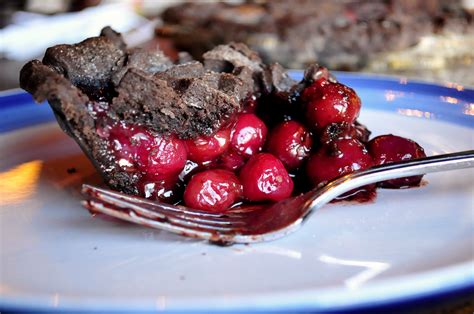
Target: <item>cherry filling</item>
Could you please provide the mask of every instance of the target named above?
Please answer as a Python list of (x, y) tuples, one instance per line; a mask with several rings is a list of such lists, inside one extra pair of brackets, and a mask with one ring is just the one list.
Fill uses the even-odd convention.
[[(136, 178), (136, 191), (145, 198), (173, 203), (181, 203), (200, 210), (215, 212), (223, 212), (239, 203), (280, 201), (300, 192), (325, 184), (329, 181), (349, 173), (366, 169), (372, 166), (397, 161), (424, 157), (425, 153), (418, 144), (408, 139), (392, 135), (382, 135), (369, 140), (370, 131), (356, 121), (361, 107), (360, 99), (352, 89), (342, 84), (330, 81), (327, 70), (297, 94), (290, 97), (286, 106), (292, 110), (300, 110), (299, 114), (278, 116), (279, 110), (272, 111), (272, 98), (249, 97), (243, 101), (243, 110), (211, 136), (202, 136), (192, 139), (182, 140), (171, 134), (159, 134), (142, 126), (115, 121), (107, 115), (108, 104), (100, 102), (88, 104), (88, 109), (96, 119), (97, 132), (106, 141), (114, 159), (120, 169)], [(420, 184), (421, 176), (384, 181), (378, 187), (401, 188)], [(374, 190), (374, 185), (361, 190)], [(359, 190), (348, 193), (353, 196)], [(295, 184), (298, 192), (294, 191)]]
[(234, 151), (230, 150), (226, 152), (221, 156), (217, 165), (219, 167), (233, 171), (238, 171), (245, 163), (245, 158), (241, 155)]
[(251, 157), (241, 170), (240, 177), (243, 187), (243, 194), (246, 199), (250, 201), (279, 201), (288, 198), (292, 193), (294, 184), (283, 164), (280, 160), (271, 154), (267, 153), (260, 153)]
[(180, 140), (173, 136), (156, 136), (151, 144), (151, 148), (148, 157), (148, 162), (147, 167), (140, 169), (149, 177), (159, 179), (176, 178), (178, 174), (182, 171), (186, 163), (187, 157), (186, 147), (182, 140)]
[(188, 156), (190, 160), (197, 162), (202, 162), (211, 161), (215, 159), (226, 151), (230, 143), (230, 138), (231, 130), (228, 128), (219, 130), (213, 135), (208, 137), (201, 136), (196, 139), (186, 141), (186, 145), (188, 152)]
[(238, 116), (232, 131), (231, 144), (232, 149), (247, 158), (256, 153), (261, 151), (264, 145), (267, 134), (267, 128), (264, 122), (254, 114), (248, 113), (243, 113)]
[(314, 186), (325, 184), (329, 181), (338, 177), (355, 171), (366, 169), (373, 165), (371, 157), (363, 144), (356, 139), (340, 139), (322, 147), (309, 158), (307, 165), (307, 175)]
[[(380, 165), (393, 162), (415, 159), (426, 157), (426, 155), (422, 147), (412, 140), (398, 136), (393, 135), (384, 135), (373, 138), (368, 144), (368, 148), (375, 165)], [(414, 176), (410, 177), (389, 180), (381, 182), (378, 185), (385, 188), (401, 188), (413, 186), (417, 186), (421, 183), (422, 176)]]
[(187, 152), (185, 142), (172, 135), (165, 135), (153, 133), (143, 126), (136, 125), (120, 122), (108, 125), (109, 120), (105, 116), (101, 116), (97, 121), (97, 126), (99, 134), (106, 139), (118, 166), (124, 171), (140, 176), (136, 188), (142, 196), (147, 198), (172, 202), (179, 198), (179, 188), (178, 175), (182, 172), (187, 160)]
[(117, 162), (120, 167), (126, 171), (139, 171), (148, 167), (148, 160), (154, 141), (154, 136), (141, 126), (130, 125), (123, 123), (117, 123), (108, 129), (108, 135), (109, 145), (113, 151)]
[(310, 153), (312, 146), (312, 137), (309, 131), (301, 123), (294, 121), (285, 121), (274, 128), (270, 134), (267, 144), (267, 150), (281, 160), (288, 170), (292, 170), (301, 166)]
[(318, 81), (302, 92), (302, 99), (306, 104), (306, 108), (305, 112), (308, 125), (314, 129), (321, 129), (332, 123), (347, 123), (352, 124), (358, 116), (361, 106), (361, 102), (354, 90), (340, 83), (333, 83), (326, 81), (320, 82)]
[(239, 201), (242, 195), (242, 186), (239, 180), (235, 174), (228, 170), (215, 169), (211, 170), (208, 170), (195, 174), (189, 181), (183, 195), (185, 205), (196, 209), (214, 212), (222, 212), (238, 201)]

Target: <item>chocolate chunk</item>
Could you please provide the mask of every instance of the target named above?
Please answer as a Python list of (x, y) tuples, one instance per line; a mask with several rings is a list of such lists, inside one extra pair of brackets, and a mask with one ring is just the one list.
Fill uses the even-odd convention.
[(126, 58), (126, 52), (119, 47), (115, 41), (103, 36), (86, 39), (78, 44), (70, 45), (58, 45), (47, 49), (43, 60), (43, 64), (51, 66), (59, 73), (71, 81), (74, 85), (87, 90), (96, 89), (104, 89), (109, 88), (111, 80), (112, 74), (123, 66)]
[(170, 68), (172, 64), (171, 60), (167, 57), (161, 51), (157, 50), (152, 51), (136, 48), (128, 51), (126, 63), (122, 68), (115, 72), (112, 76), (112, 81), (115, 86), (118, 86), (122, 78), (127, 71), (132, 68), (136, 68), (141, 70), (151, 75), (160, 72), (164, 71)]
[(203, 76), (206, 71), (201, 63), (196, 61), (192, 61), (192, 62), (181, 64), (174, 66), (166, 71), (158, 75), (171, 82), (182, 79), (189, 78), (198, 78)]
[(254, 73), (250, 68), (243, 66), (240, 67), (236, 67), (232, 73), (232, 74), (238, 78), (242, 81), (243, 85), (240, 89), (239, 94), (241, 99), (243, 99), (251, 94), (260, 94), (260, 87), (261, 83), (259, 82), (259, 78), (258, 74), (254, 74)]
[(127, 46), (123, 39), (122, 35), (111, 28), (112, 27), (107, 26), (102, 29), (100, 33), (100, 36), (102, 36), (106, 37), (112, 41), (116, 46), (122, 50), (126, 50)]
[(119, 118), (131, 123), (138, 123), (152, 126), (155, 131), (162, 132), (169, 132), (178, 127), (183, 123), (183, 119), (180, 119), (181, 115), (180, 111), (184, 110), (184, 106), (179, 96), (172, 87), (168, 86), (167, 81), (150, 76), (145, 72), (141, 70), (132, 68), (127, 71), (117, 88), (118, 96), (114, 98), (110, 109), (119, 116)]
[(280, 92), (288, 92), (296, 84), (295, 80), (291, 79), (287, 73), (279, 63), (273, 63), (265, 69), (262, 73), (262, 81), (263, 89), (265, 93)]
[(182, 64), (187, 63), (194, 61), (192, 55), (187, 52), (179, 52), (178, 55), (178, 64)]
[(205, 68), (217, 72), (224, 72), (231, 73), (236, 67), (240, 67), (244, 66), (249, 68), (255, 72), (261, 72), (263, 69), (262, 61), (256, 52), (249, 49), (245, 44), (239, 43), (231, 43), (227, 45), (220, 45), (210, 51), (203, 54)]
[[(198, 77), (187, 77), (184, 72), (171, 70), (151, 77), (139, 69), (130, 69), (124, 76), (118, 87), (118, 97), (114, 98), (111, 108), (120, 118), (131, 123), (137, 123), (145, 125), (158, 132), (165, 133), (173, 133), (183, 138), (195, 137), (201, 134), (211, 135), (223, 122), (240, 109), (240, 105), (237, 99), (214, 87)], [(189, 64), (197, 72), (198, 66)], [(180, 67), (176, 65), (173, 69)]]

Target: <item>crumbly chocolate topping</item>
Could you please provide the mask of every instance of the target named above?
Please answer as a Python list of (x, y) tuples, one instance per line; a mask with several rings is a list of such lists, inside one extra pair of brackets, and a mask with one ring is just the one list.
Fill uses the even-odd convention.
[(124, 66), (126, 59), (126, 52), (116, 45), (117, 43), (105, 36), (100, 36), (87, 39), (77, 44), (71, 45), (58, 45), (47, 49), (42, 64), (51, 66), (57, 73), (61, 74), (70, 81), (73, 85), (87, 89), (102, 89), (109, 88), (113, 73), (120, 69)]
[[(224, 46), (209, 52), (207, 57), (210, 63), (227, 62), (239, 68), (238, 75), (229, 74), (226, 69), (207, 66), (195, 61), (175, 66), (161, 51), (153, 51), (138, 49), (127, 49), (120, 34), (107, 27), (102, 31), (101, 36), (90, 38), (73, 45), (60, 45), (48, 48), (42, 62), (36, 61), (30, 63), (22, 69), (21, 85), (39, 100), (50, 99), (47, 95), (40, 99), (36, 95), (55, 92), (62, 98), (70, 97), (81, 91), (82, 100), (77, 102), (77, 110), (88, 101), (107, 99), (111, 104), (109, 111), (111, 116), (131, 122), (144, 125), (156, 131), (174, 133), (183, 138), (191, 138), (203, 134), (210, 134), (219, 128), (223, 121), (240, 109), (240, 101), (249, 94), (259, 89), (257, 81), (244, 81), (248, 76), (238, 77), (246, 71), (240, 68), (246, 68), (249, 73), (261, 72), (264, 67), (257, 55), (242, 44), (234, 44), (228, 48)], [(58, 91), (58, 84), (40, 84), (40, 80), (49, 80), (62, 78), (61, 87), (69, 86)]]
[(249, 68), (255, 72), (261, 72), (263, 69), (262, 61), (256, 52), (249, 49), (245, 44), (232, 42), (227, 45), (220, 45), (209, 51), (203, 54), (204, 64), (207, 69), (219, 72), (232, 72), (234, 68), (244, 66)]
[(125, 65), (118, 70), (113, 73), (111, 78), (112, 82), (115, 87), (119, 85), (122, 78), (130, 69), (139, 69), (151, 75), (160, 72), (164, 71), (172, 67), (172, 62), (164, 55), (162, 51), (158, 50), (151, 51), (147, 50), (139, 49), (129, 49), (127, 56), (127, 61)]

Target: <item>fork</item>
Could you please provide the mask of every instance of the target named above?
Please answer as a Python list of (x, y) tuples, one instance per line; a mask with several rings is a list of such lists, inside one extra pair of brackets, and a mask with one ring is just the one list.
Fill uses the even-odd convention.
[(235, 243), (252, 243), (278, 239), (296, 230), (310, 214), (337, 197), (353, 189), (385, 180), (436, 172), (474, 167), (474, 150), (465, 151), (376, 166), (364, 171), (356, 172), (338, 178), (321, 187), (300, 195), (276, 203), (263, 206), (257, 210), (232, 210), (223, 214), (205, 212), (178, 205), (172, 205), (148, 200), (138, 197), (84, 184), (81, 191), (87, 198), (81, 203), (93, 214), (100, 213), (133, 223), (163, 230), (189, 237), (204, 239), (220, 245), (229, 245)]

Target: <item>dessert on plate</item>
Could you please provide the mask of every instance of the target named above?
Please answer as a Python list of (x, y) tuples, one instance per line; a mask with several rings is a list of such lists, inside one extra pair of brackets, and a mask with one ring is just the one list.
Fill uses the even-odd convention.
[(175, 4), (160, 14), (164, 24), (157, 26), (157, 40), (164, 42), (178, 51), (187, 51), (197, 59), (206, 51), (220, 44), (236, 41), (245, 43), (260, 54), (265, 62), (278, 62), (287, 68), (301, 69), (315, 62), (334, 70), (343, 70), (398, 74), (405, 76), (422, 78), (426, 80), (453, 81), (466, 84), (474, 84), (469, 74), (473, 72), (474, 56), (471, 48), (474, 42), (474, 8), (472, 2), (459, 0), (346, 0), (342, 1), (284, 0), (248, 0), (237, 3), (215, 2), (191, 2)]
[[(106, 27), (100, 35), (73, 45), (60, 45), (48, 48), (42, 61), (32, 59), (20, 72), (20, 86), (31, 93), (36, 101), (48, 100), (61, 128), (76, 141), (98, 170), (107, 185), (116, 190), (155, 200), (184, 205), (205, 211), (220, 212), (250, 203), (275, 202), (325, 183), (339, 176), (380, 164), (425, 156), (423, 149), (414, 141), (393, 135), (384, 135), (369, 139), (370, 131), (357, 121), (362, 102), (353, 89), (337, 81), (326, 68), (313, 64), (307, 68), (301, 81), (293, 80), (278, 63), (264, 64), (257, 53), (240, 42), (217, 46), (202, 55), (202, 62), (172, 63), (160, 50), (128, 49), (120, 34)], [(379, 186), (397, 188), (419, 185), (420, 176), (382, 182)], [(369, 186), (344, 196), (348, 197), (374, 191), (375, 186)]]

